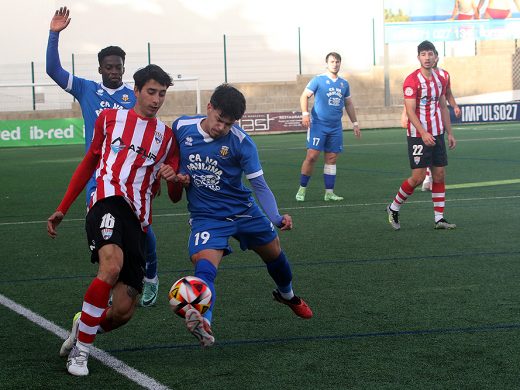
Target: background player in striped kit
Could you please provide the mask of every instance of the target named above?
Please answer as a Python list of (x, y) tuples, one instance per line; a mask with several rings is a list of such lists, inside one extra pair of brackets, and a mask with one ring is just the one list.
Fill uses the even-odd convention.
[[(338, 75), (341, 65), (341, 57), (338, 53), (332, 52), (326, 55), (327, 71), (323, 74), (316, 76), (309, 82), (300, 98), (300, 104), (302, 112), (302, 125), (308, 129), (307, 136), (307, 152), (301, 168), (300, 186), (296, 196), (296, 201), (305, 201), (306, 189), (321, 151), (324, 151), (324, 167), (325, 201), (340, 201), (344, 198), (333, 193), (335, 184), (337, 155), (343, 150), (343, 141), (342, 116), (344, 107), (350, 119), (353, 123), (353, 129), (356, 137), (361, 137), (361, 132), (356, 117), (355, 108), (351, 97), (349, 83)], [(310, 115), (308, 111), (308, 99), (314, 95), (314, 105)]]
[[(46, 57), (47, 74), (61, 87), (76, 98), (80, 104), (84, 120), (85, 132), (85, 151), (87, 151), (92, 141), (95, 120), (104, 108), (129, 109), (133, 107), (136, 100), (133, 88), (122, 81), (126, 54), (120, 47), (110, 46), (103, 49), (98, 53), (99, 69), (102, 79), (101, 83), (77, 77), (62, 68), (58, 50), (59, 33), (70, 24), (70, 10), (65, 7), (56, 10), (51, 22)], [(156, 237), (150, 225), (147, 232), (147, 241), (146, 246), (147, 256), (145, 281), (143, 293), (140, 302), (143, 307), (151, 306), (156, 303), (159, 284), (157, 273)], [(96, 185), (95, 179), (93, 176), (88, 183), (86, 191), (87, 206)]]
[[(460, 117), (461, 111), (456, 101), (452, 92), (451, 85), (451, 78), (448, 72), (443, 69), (438, 67), (439, 58), (437, 50), (435, 50), (435, 54), (436, 58), (434, 67), (432, 69), (442, 76), (447, 81), (445, 95), (447, 101), (453, 109), (455, 117)], [(426, 175), (421, 187), (422, 191), (431, 191), (432, 187), (432, 181), (431, 170), (429, 166), (426, 171)], [(404, 107), (402, 112), (401, 121), (402, 127), (406, 129), (408, 125), (408, 117), (406, 111), (406, 107)], [(449, 117), (449, 111), (446, 115)]]
[(406, 77), (403, 87), (405, 105), (408, 117), (407, 134), (409, 161), (412, 172), (411, 176), (402, 183), (392, 203), (387, 207), (388, 219), (392, 227), (396, 230), (400, 229), (399, 212), (402, 205), (413, 193), (415, 188), (424, 181), (426, 168), (431, 166), (433, 179), (432, 192), (432, 198), (434, 205), (435, 229), (452, 229), (457, 226), (449, 223), (444, 217), (445, 193), (445, 167), (447, 163), (447, 156), (444, 138), (444, 129), (448, 134), (448, 143), (450, 150), (456, 147), (456, 141), (451, 130), (451, 123), (447, 114), (445, 93), (447, 81), (432, 69), (436, 61), (435, 47), (430, 41), (423, 41), (418, 47), (418, 57), (421, 67)]
[[(149, 65), (134, 73), (136, 102), (135, 108), (129, 110), (107, 109), (101, 112), (95, 124), (94, 136), (89, 149), (73, 175), (63, 199), (55, 212), (48, 218), (47, 229), (49, 236), (53, 238), (57, 236), (57, 227), (73, 202), (81, 192), (95, 171), (96, 187), (90, 201), (90, 208), (86, 218), (87, 239), (92, 253), (91, 261), (99, 263), (96, 278), (92, 281), (85, 294), (81, 314), (74, 317), (72, 331), (60, 349), (60, 356), (68, 355), (67, 368), (72, 375), (84, 376), (89, 374), (87, 364), (90, 347), (98, 332), (108, 332), (125, 324), (133, 315), (139, 294), (142, 289), (145, 261), (144, 255), (145, 233), (152, 220), (152, 200), (160, 186), (160, 179), (187, 183), (188, 177), (176, 174), (179, 166), (179, 154), (178, 145), (171, 129), (155, 117), (163, 103), (167, 89), (172, 83), (172, 78), (157, 65)], [(111, 290), (113, 295), (113, 305), (107, 306)]]
[[(195, 308), (186, 313), (186, 327), (198, 339), (202, 346), (210, 346), (215, 342), (210, 328), (216, 296), (214, 283), (218, 267), (224, 256), (232, 252), (228, 241), (232, 236), (239, 241), (242, 250), (250, 249), (257, 253), (263, 260), (276, 286), (273, 295), (275, 300), (290, 307), (298, 317), (311, 318), (313, 313), (306, 303), (294, 294), (292, 287), (292, 274), (290, 264), (280, 245), (279, 237), (273, 225), (283, 231), (292, 229), (292, 218), (288, 214), (280, 215), (273, 194), (265, 181), (256, 146), (251, 138), (235, 123), (245, 113), (246, 103), (243, 94), (235, 88), (225, 83), (215, 89), (207, 106), (207, 116), (181, 117), (173, 123), (172, 128), (178, 141), (181, 155), (181, 172), (189, 174), (192, 180), (186, 190), (191, 222), (191, 232), (189, 240), (189, 253), (195, 268), (195, 275), (207, 283), (213, 294), (212, 305), (203, 318)], [(241, 182), (243, 174), (248, 179), (263, 210), (257, 204), (252, 195), (252, 191)]]

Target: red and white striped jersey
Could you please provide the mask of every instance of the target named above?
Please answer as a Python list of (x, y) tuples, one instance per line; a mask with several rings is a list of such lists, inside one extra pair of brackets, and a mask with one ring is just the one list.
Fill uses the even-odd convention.
[[(404, 99), (416, 99), (416, 114), (425, 130), (435, 136), (443, 134), (444, 130), (442, 122), (439, 104), (439, 100), (442, 95), (445, 95), (447, 82), (445, 78), (439, 75), (436, 71), (432, 70), (432, 76), (430, 80), (426, 79), (422, 74), (419, 68), (406, 78), (403, 85)], [(407, 133), (408, 137), (420, 137), (420, 134), (412, 123), (408, 120)]]
[(91, 198), (89, 207), (93, 206), (97, 201), (112, 196), (121, 196), (125, 198), (134, 211), (140, 222), (143, 230), (152, 222), (152, 210), (151, 201), (159, 189), (160, 183), (157, 173), (162, 163), (171, 165), (174, 170), (178, 173), (179, 163), (179, 148), (172, 130), (157, 118), (147, 118), (139, 116), (134, 110), (105, 109), (99, 116), (95, 124), (93, 141), (90, 148), (91, 152), (100, 157), (95, 174), (97, 187)]
[(450, 77), (449, 73), (445, 70), (441, 68), (436, 68), (437, 73), (446, 80), (446, 90), (450, 89), (451, 88), (451, 84)]

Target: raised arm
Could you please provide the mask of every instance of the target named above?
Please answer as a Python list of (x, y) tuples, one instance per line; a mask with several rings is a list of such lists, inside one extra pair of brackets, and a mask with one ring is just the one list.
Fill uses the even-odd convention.
[(65, 7), (63, 7), (58, 10), (56, 10), (50, 24), (50, 29), (46, 55), (46, 72), (61, 88), (65, 89), (67, 86), (69, 78), (69, 72), (68, 72), (62, 68), (58, 50), (59, 32), (66, 28), (70, 22), (69, 13), (71, 12)]

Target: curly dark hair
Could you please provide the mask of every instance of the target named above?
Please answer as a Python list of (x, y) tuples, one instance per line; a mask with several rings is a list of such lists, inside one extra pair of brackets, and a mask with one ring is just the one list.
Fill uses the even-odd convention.
[(100, 51), (98, 54), (98, 61), (100, 66), (101, 66), (103, 59), (108, 56), (114, 55), (122, 58), (122, 61), (124, 65), (125, 61), (126, 54), (124, 50), (118, 46), (108, 46)]
[(232, 86), (224, 83), (218, 86), (214, 91), (210, 99), (210, 104), (216, 109), (221, 110), (221, 114), (222, 116), (231, 118), (238, 121), (243, 115), (246, 109), (246, 101), (244, 95), (239, 90)]

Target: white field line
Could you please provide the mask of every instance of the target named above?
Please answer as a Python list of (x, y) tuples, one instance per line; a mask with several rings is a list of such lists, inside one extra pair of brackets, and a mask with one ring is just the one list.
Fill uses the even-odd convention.
[[(116, 358), (102, 350), (92, 346), (90, 350), (90, 355), (108, 367), (114, 370), (141, 386), (147, 389), (153, 389), (168, 390), (169, 388), (150, 377), (133, 368)], [(50, 332), (64, 340), (68, 337), (69, 332), (61, 328), (52, 322), (13, 301), (1, 294), (0, 295), (0, 304), (26, 318), (33, 323)]]
[[(286, 211), (295, 210), (304, 210), (317, 209), (334, 208), (367, 207), (385, 205), (389, 202), (375, 202), (373, 203), (341, 204), (336, 203), (328, 205), (305, 206), (293, 207), (280, 207), (280, 210)], [(487, 197), (469, 198), (447, 199), (446, 202), (456, 202), (479, 201), (488, 201), (512, 199), (520, 198), (520, 195), (514, 195), (510, 196), (499, 196)], [(47, 220), (41, 220), (37, 221), (22, 221), (6, 222), (0, 223), (0, 227), (3, 226), (24, 225), (29, 224), (45, 224)], [(154, 214), (154, 218), (188, 216), (188, 213), (167, 213), (165, 214)], [(406, 204), (423, 203), (431, 203), (431, 199), (426, 200), (407, 200)], [(64, 219), (65, 222), (75, 222), (79, 221), (84, 222), (85, 218), (73, 218), (71, 219)]]

